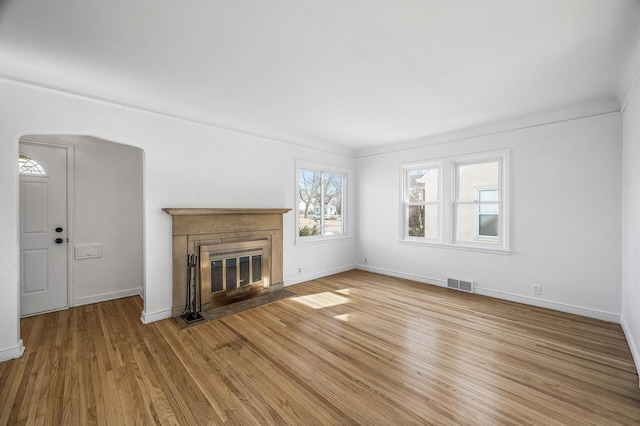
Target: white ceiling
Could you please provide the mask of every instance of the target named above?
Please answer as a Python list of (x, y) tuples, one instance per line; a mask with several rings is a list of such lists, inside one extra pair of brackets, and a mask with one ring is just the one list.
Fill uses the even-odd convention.
[(0, 0), (0, 76), (186, 119), (302, 145), (322, 144), (326, 148), (355, 152), (422, 137), (582, 104), (611, 109), (619, 108), (633, 81), (627, 75), (639, 34), (640, 0), (314, 0), (306, 1), (284, 0)]

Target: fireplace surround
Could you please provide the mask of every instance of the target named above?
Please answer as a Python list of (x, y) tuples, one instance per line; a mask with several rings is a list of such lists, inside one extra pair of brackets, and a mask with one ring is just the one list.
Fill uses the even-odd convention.
[[(283, 289), (283, 246), (282, 241), (283, 215), (291, 209), (205, 208), (162, 208), (166, 213), (172, 216), (172, 264), (173, 268), (172, 317), (180, 317), (185, 311), (189, 279), (194, 279), (199, 291), (202, 312)], [(199, 260), (192, 273), (189, 267), (189, 260), (196, 256)]]

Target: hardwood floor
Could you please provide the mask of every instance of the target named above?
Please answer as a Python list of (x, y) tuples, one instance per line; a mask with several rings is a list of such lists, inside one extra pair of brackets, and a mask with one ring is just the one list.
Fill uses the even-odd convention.
[(182, 330), (170, 319), (147, 325), (140, 324), (141, 299), (133, 297), (22, 319), (21, 328), (26, 350), (22, 358), (0, 364), (0, 424), (86, 425), (91, 424), (137, 425), (152, 424), (196, 425), (205, 424), (366, 424), (581, 425), (640, 424), (640, 390), (631, 354), (619, 325), (358, 271), (352, 271), (286, 288), (297, 296), (217, 320)]

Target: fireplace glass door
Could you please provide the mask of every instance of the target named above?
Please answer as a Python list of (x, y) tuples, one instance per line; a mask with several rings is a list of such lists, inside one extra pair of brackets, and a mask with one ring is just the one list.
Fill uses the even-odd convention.
[(218, 255), (217, 258), (210, 259), (211, 279), (211, 293), (215, 293), (233, 290), (251, 285), (260, 284), (263, 282), (262, 271), (262, 251), (258, 252), (244, 252), (231, 255), (227, 254)]
[(235, 299), (251, 292), (258, 292), (269, 286), (270, 256), (268, 240), (260, 240), (219, 244), (208, 244), (199, 246), (200, 258), (200, 285), (203, 303), (212, 303), (216, 305), (224, 304), (225, 299)]

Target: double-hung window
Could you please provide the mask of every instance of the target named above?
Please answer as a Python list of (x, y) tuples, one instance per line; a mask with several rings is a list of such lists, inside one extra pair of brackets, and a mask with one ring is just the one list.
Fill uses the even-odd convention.
[(447, 158), (403, 166), (403, 210), (404, 222), (402, 240), (406, 242), (433, 244), (457, 248), (508, 252), (508, 220), (507, 185), (508, 151), (498, 151), (453, 158)]
[(298, 162), (296, 167), (297, 175), (296, 183), (298, 211), (297, 230), (297, 241), (307, 241), (342, 237), (346, 236), (345, 218), (347, 170), (309, 163)]
[(455, 227), (455, 242), (459, 243), (486, 244), (495, 245), (500, 237), (500, 199), (501, 163), (500, 159), (479, 160), (473, 159), (454, 163), (456, 186), (454, 203)]

